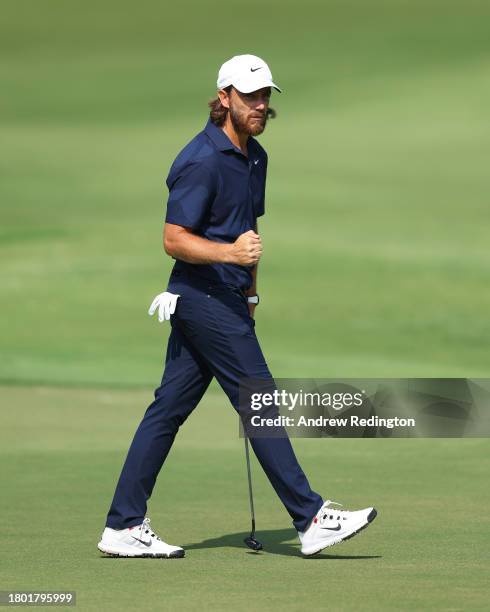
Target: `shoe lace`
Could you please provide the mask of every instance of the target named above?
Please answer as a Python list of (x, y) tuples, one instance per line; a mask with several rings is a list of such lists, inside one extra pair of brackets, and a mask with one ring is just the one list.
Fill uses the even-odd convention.
[(325, 501), (318, 514), (318, 521), (322, 524), (327, 520), (347, 520), (349, 511), (345, 510), (340, 510), (331, 508), (332, 505), (338, 506), (342, 506), (342, 504), (329, 500)]
[(146, 517), (140, 527), (140, 539), (143, 540), (143, 534), (147, 534), (148, 536), (148, 533), (151, 538), (155, 538), (160, 541), (160, 537), (155, 534), (152, 530), (150, 526), (150, 518)]

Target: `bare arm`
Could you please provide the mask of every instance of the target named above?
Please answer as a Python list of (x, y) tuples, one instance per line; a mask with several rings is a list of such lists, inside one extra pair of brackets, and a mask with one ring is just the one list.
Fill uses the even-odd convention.
[(165, 251), (168, 255), (189, 263), (198, 264), (229, 263), (247, 266), (257, 264), (262, 253), (262, 247), (260, 238), (257, 233), (251, 230), (239, 236), (233, 244), (214, 242), (193, 234), (191, 229), (176, 224), (165, 223), (163, 242)]

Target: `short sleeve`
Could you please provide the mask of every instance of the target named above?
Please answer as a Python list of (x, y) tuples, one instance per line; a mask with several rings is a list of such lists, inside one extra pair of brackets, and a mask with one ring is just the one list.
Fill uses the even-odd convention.
[(173, 177), (171, 182), (167, 181), (169, 189), (169, 196), (167, 204), (166, 222), (194, 229), (198, 228), (202, 223), (215, 196), (215, 186), (211, 170), (202, 163), (195, 162), (185, 166)]
[(263, 173), (260, 192), (258, 201), (256, 205), (256, 217), (264, 216), (265, 212), (265, 202), (266, 180), (267, 170), (268, 158), (264, 151)]

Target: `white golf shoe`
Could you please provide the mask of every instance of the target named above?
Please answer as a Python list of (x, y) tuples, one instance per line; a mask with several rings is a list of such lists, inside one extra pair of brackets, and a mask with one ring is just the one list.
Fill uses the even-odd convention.
[(319, 510), (308, 528), (305, 532), (298, 532), (301, 543), (301, 551), (303, 555), (307, 556), (316, 554), (325, 548), (349, 539), (358, 533), (372, 522), (377, 514), (376, 510), (371, 507), (356, 511), (337, 510), (330, 507), (332, 504), (339, 505), (327, 499)]
[(182, 558), (185, 554), (184, 548), (170, 545), (161, 540), (153, 531), (150, 526), (150, 518), (145, 518), (142, 524), (137, 526), (121, 530), (116, 530), (106, 527), (103, 532), (101, 540), (98, 544), (98, 549), (102, 552), (112, 556), (121, 557), (177, 558)]

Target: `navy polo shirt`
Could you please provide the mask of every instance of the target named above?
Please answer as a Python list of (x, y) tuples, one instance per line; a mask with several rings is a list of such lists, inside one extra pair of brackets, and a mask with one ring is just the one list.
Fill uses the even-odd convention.
[[(178, 155), (171, 167), (166, 183), (169, 190), (166, 218), (166, 222), (190, 228), (196, 234), (214, 242), (233, 243), (242, 233), (255, 229), (257, 217), (264, 214), (265, 189), (267, 166), (267, 154), (254, 138), (249, 137), (247, 145), (248, 158), (232, 143), (224, 131), (209, 120), (205, 129), (193, 138)], [(232, 264), (190, 264), (177, 259), (174, 270), (187, 270), (214, 282), (228, 284), (245, 290), (252, 284), (251, 268)]]

